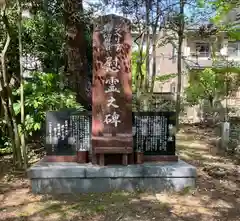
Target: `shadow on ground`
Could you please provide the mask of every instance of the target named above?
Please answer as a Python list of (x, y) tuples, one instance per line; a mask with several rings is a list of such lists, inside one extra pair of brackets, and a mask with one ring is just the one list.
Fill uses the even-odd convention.
[[(153, 194), (141, 193), (132, 193), (132, 194), (121, 192), (115, 192), (117, 193), (106, 194), (78, 195), (44, 196), (38, 196), (38, 199), (16, 205), (3, 206), (0, 211), (4, 212), (5, 216), (1, 216), (0, 220), (8, 221), (37, 220), (43, 219), (52, 220), (70, 221), (79, 220), (89, 221), (102, 220), (106, 221), (121, 220), (137, 221), (138, 220), (142, 221), (151, 220), (166, 220), (176, 221), (180, 218), (171, 212), (171, 205), (159, 202)], [(190, 220), (195, 220), (197, 219), (196, 215), (193, 215)]]
[[(2, 168), (3, 173), (0, 176), (0, 221), (36, 221), (44, 219), (48, 221), (135, 221), (150, 221), (152, 220), (163, 221), (239, 221), (240, 211), (240, 206), (239, 165), (235, 164), (234, 161), (228, 158), (214, 154), (213, 147), (206, 141), (211, 137), (210, 133), (198, 128), (197, 132), (193, 130), (191, 133), (183, 132), (178, 136), (178, 152), (183, 159), (197, 167), (198, 171), (197, 188), (192, 190), (187, 188), (180, 192), (176, 193), (134, 193), (116, 192), (109, 194), (91, 194), (59, 195), (33, 195), (29, 189), (29, 182), (22, 176), (15, 176), (14, 174), (7, 179), (6, 176), (11, 170), (11, 166), (4, 161), (0, 166), (7, 166), (8, 170)], [(216, 171), (222, 171), (219, 175)]]
[[(205, 208), (210, 208), (212, 213), (218, 214), (218, 220), (239, 220), (240, 214), (240, 168), (238, 163), (235, 159), (218, 152), (217, 147), (212, 145), (210, 141), (213, 137), (213, 133), (199, 128), (196, 130), (187, 130), (178, 137), (177, 148), (182, 159), (197, 167), (198, 171), (197, 187), (195, 191), (192, 191), (191, 201), (194, 202), (194, 199), (198, 199), (198, 205), (205, 205)], [(187, 134), (191, 131), (190, 136)], [(193, 139), (194, 137), (198, 139)], [(189, 206), (194, 206), (190, 204)], [(184, 139), (180, 138), (184, 137)]]
[[(89, 195), (79, 195), (45, 196), (41, 196), (37, 203), (34, 201), (20, 205), (22, 206), (21, 212), (14, 207), (2, 208), (1, 211), (8, 211), (9, 215), (1, 216), (0, 220), (8, 221), (39, 220), (45, 219), (51, 221), (51, 220), (72, 221), (84, 220), (89, 221), (111, 221), (115, 220), (136, 221), (160, 220), (171, 221), (178, 221), (183, 220), (187, 221), (200, 220), (219, 220), (220, 216), (218, 215), (211, 215), (211, 219), (209, 219), (207, 210), (203, 211), (200, 206), (195, 206), (194, 209), (201, 212), (190, 213), (183, 208), (189, 207), (189, 204), (169, 202), (161, 202), (158, 194), (154, 195), (150, 193), (149, 194), (145, 193), (130, 194), (118, 192), (118, 193), (95, 195), (97, 194)], [(184, 212), (177, 211), (177, 207), (181, 207)], [(179, 197), (183, 198), (186, 194), (183, 195), (179, 194)], [(227, 219), (231, 221), (235, 219)], [(227, 213), (223, 215), (228, 215)]]

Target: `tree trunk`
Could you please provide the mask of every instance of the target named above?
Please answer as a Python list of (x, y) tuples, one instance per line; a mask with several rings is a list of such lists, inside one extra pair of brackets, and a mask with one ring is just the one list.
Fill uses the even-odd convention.
[(71, 89), (77, 93), (77, 101), (83, 105), (87, 110), (91, 109), (91, 79), (88, 74), (87, 55), (87, 43), (84, 35), (85, 33), (85, 23), (83, 19), (83, 9), (82, 0), (64, 0), (64, 15), (66, 34), (66, 58), (67, 62), (66, 67), (67, 71), (65, 74), (67, 79), (68, 85)]
[[(151, 88), (150, 92), (152, 93), (154, 92), (154, 88), (156, 72), (156, 46), (158, 38), (157, 29), (160, 16), (160, 8), (158, 0), (157, 3), (157, 12), (156, 19), (152, 28), (153, 30), (152, 43), (153, 41), (152, 48), (152, 57), (153, 61), (152, 66), (152, 71), (151, 84)], [(159, 33), (161, 30), (161, 25), (159, 28)]]
[(25, 137), (25, 118), (24, 99), (24, 87), (23, 70), (22, 57), (23, 52), (22, 45), (22, 13), (20, 0), (17, 0), (18, 14), (18, 33), (19, 51), (19, 58), (20, 76), (20, 96), (21, 114), (21, 132), (20, 130), (21, 145), (23, 160), (24, 165), (24, 169), (27, 170), (28, 164), (28, 159), (26, 146)]
[(144, 38), (145, 36), (143, 32), (141, 38), (141, 39), (138, 49), (139, 47), (139, 57), (137, 63), (136, 72), (137, 72), (135, 77), (136, 87), (136, 93), (138, 94), (142, 92), (144, 80), (144, 77), (142, 69), (143, 61), (144, 61), (143, 56), (143, 50)]
[(18, 128), (17, 124), (13, 107), (12, 91), (10, 87), (8, 77), (6, 63), (6, 54), (10, 44), (11, 39), (10, 35), (10, 31), (11, 27), (9, 25), (8, 19), (6, 13), (6, 4), (3, 9), (3, 23), (4, 23), (7, 36), (6, 42), (5, 43), (4, 48), (1, 54), (1, 61), (0, 82), (0, 97), (4, 111), (5, 120), (7, 121), (8, 129), (12, 142), (13, 154), (15, 163), (18, 168), (22, 168), (22, 162), (21, 145), (19, 137)]
[(145, 82), (145, 92), (148, 92), (149, 82), (150, 66), (149, 61), (150, 61), (149, 57), (150, 45), (150, 33), (149, 29), (150, 21), (149, 22), (150, 18), (150, 0), (145, 0), (146, 8), (146, 38), (147, 38), (146, 41), (146, 65)]
[(14, 165), (17, 165), (17, 160), (18, 162), (17, 158), (18, 160), (17, 152), (15, 144), (15, 140), (13, 132), (13, 129), (11, 123), (11, 119), (9, 118), (8, 111), (7, 103), (4, 98), (5, 96), (3, 94), (3, 90), (2, 83), (0, 80), (0, 96), (1, 102), (3, 109), (4, 115), (3, 113), (4, 117), (5, 122), (6, 120), (7, 125), (8, 133), (11, 140), (12, 147), (13, 153), (13, 161)]
[(181, 96), (182, 78), (182, 47), (184, 36), (184, 8), (185, 2), (184, 0), (180, 0), (180, 7), (179, 18), (178, 37), (178, 42), (177, 61), (177, 91), (176, 110), (176, 126), (177, 132), (179, 129), (179, 119), (181, 108)]

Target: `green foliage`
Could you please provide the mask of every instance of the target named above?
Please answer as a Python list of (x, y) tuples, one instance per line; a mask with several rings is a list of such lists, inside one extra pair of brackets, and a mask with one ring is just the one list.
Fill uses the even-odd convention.
[(187, 101), (191, 104), (197, 104), (204, 99), (213, 98), (215, 98), (219, 93), (223, 92), (224, 86), (224, 78), (223, 78), (216, 72), (214, 72), (211, 68), (207, 68), (202, 71), (189, 73), (194, 76), (190, 77), (190, 80), (189, 85), (185, 90), (186, 97)]
[(0, 155), (5, 154), (11, 153), (12, 152), (11, 147), (11, 140), (6, 136), (1, 136), (0, 139)]
[(224, 0), (216, 0), (208, 2), (215, 10), (215, 15), (211, 20), (218, 26), (219, 30), (227, 32), (228, 36), (231, 40), (240, 40), (240, 34), (239, 25), (239, 21), (237, 21), (233, 23), (227, 22), (223, 22), (226, 17), (234, 8), (239, 7), (238, 4), (239, 2), (235, 0), (228, 1)]
[[(232, 10), (237, 7), (239, 7), (239, 1), (237, 0), (213, 0), (211, 1), (205, 1), (205, 5), (207, 4), (212, 6), (215, 11), (216, 12), (214, 18), (213, 16), (212, 21), (219, 24), (226, 15)], [(202, 1), (204, 0), (199, 0)]]
[(155, 81), (157, 81), (164, 82), (176, 77), (178, 75), (176, 74), (172, 73), (174, 74), (168, 74), (157, 76), (156, 75)]
[(43, 67), (43, 72), (50, 72), (57, 73), (59, 68), (64, 65), (63, 54), (64, 28), (63, 24), (59, 22), (56, 16), (49, 17), (49, 19), (46, 19), (46, 13), (40, 11), (32, 18), (24, 19), (23, 24), (23, 34), (24, 52), (38, 58), (41, 62)]
[(146, 53), (143, 52), (142, 55), (142, 61), (141, 59), (140, 52), (138, 51), (133, 51), (131, 57), (132, 55), (131, 59), (132, 69), (132, 84), (133, 90), (135, 90), (137, 77), (139, 75), (138, 71), (139, 73), (138, 67), (138, 63), (140, 63), (141, 69), (143, 76), (147, 75), (146, 74), (146, 65), (144, 61), (146, 56)]
[(240, 29), (237, 27), (231, 27), (233, 28), (229, 28), (228, 33), (229, 38), (232, 40), (238, 40), (239, 42), (240, 38)]
[(225, 67), (221, 68), (207, 68), (202, 71), (192, 71), (190, 74), (189, 86), (185, 90), (186, 101), (193, 105), (195, 104), (199, 104), (202, 100), (207, 99), (212, 103), (215, 100), (223, 98), (225, 95), (229, 95), (234, 92), (239, 88), (240, 84), (240, 72), (239, 68), (235, 67)]
[[(26, 115), (25, 120), (25, 131), (31, 136), (33, 131), (41, 130), (42, 125), (45, 121), (45, 116), (47, 111), (52, 110), (58, 110), (62, 108), (76, 108), (78, 109), (82, 107), (76, 102), (75, 94), (69, 90), (66, 89), (62, 90), (59, 89), (60, 77), (56, 74), (37, 72), (33, 73), (30, 81), (25, 82), (24, 86), (25, 96), (25, 111)], [(14, 104), (14, 111), (18, 117), (20, 113), (20, 100), (17, 100)], [(15, 96), (18, 97), (20, 92), (18, 88), (15, 93)]]
[[(25, 81), (24, 90), (25, 101), (24, 105), (25, 113), (25, 125), (20, 125), (20, 113), (21, 107), (20, 103), (19, 76), (20, 71), (19, 64), (18, 31), (17, 25), (18, 17), (17, 9), (15, 1), (7, 1), (7, 7), (6, 14), (9, 22), (10, 28), (11, 41), (7, 53), (7, 73), (10, 80), (13, 75), (16, 80), (12, 89), (14, 108), (16, 115), (16, 120), (18, 125), (19, 133), (24, 129), (26, 131), (26, 135), (30, 135), (44, 127), (46, 112), (50, 110), (58, 110), (62, 108), (74, 108), (81, 109), (82, 107), (75, 101), (76, 97), (74, 93), (67, 89), (61, 90), (59, 88), (60, 77), (59, 70), (66, 65), (64, 60), (65, 52), (65, 34), (63, 18), (63, 1), (35, 1), (31, 2), (23, 0), (21, 3), (24, 9), (29, 9), (31, 13), (31, 17), (27, 18), (23, 18), (22, 25), (22, 34), (23, 56), (27, 56), (40, 61), (42, 73), (38, 72), (33, 73), (30, 81)], [(89, 76), (92, 72), (92, 26), (90, 16), (84, 13), (83, 19), (86, 25), (85, 30), (85, 35), (88, 49), (86, 53), (89, 67)], [(6, 147), (11, 147), (12, 142), (9, 136), (7, 128), (7, 122), (4, 121), (3, 111), (0, 102), (0, 147), (4, 147), (4, 151), (7, 150)], [(0, 13), (0, 50), (2, 50), (6, 41), (6, 29), (2, 22), (2, 17), (3, 13)], [(40, 67), (36, 67), (36, 72)], [(23, 67), (26, 67), (25, 62)]]
[[(138, 63), (140, 63), (141, 67), (142, 74), (145, 78), (146, 74), (146, 63), (144, 62), (146, 55), (147, 54), (143, 52), (142, 55), (142, 61), (141, 59), (140, 52), (138, 51), (133, 51), (132, 54), (132, 58), (131, 56), (132, 62), (132, 83), (133, 91), (137, 90), (136, 89), (137, 77), (139, 75), (138, 71), (139, 73), (138, 67)], [(163, 82), (167, 81), (177, 76), (177, 74), (173, 74), (175, 73), (171, 74), (167, 74), (159, 76), (159, 75), (155, 77), (154, 82), (158, 81)]]

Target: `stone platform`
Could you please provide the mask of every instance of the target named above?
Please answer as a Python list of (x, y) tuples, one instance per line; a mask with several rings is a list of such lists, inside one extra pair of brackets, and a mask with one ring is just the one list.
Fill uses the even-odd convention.
[(48, 162), (40, 161), (28, 170), (28, 176), (31, 181), (32, 193), (85, 193), (108, 192), (117, 190), (132, 191), (140, 190), (147, 191), (156, 191), (173, 190), (178, 191), (186, 187), (194, 187), (197, 175), (196, 168), (180, 160), (177, 162), (169, 162), (159, 163), (155, 162), (151, 163), (146, 163), (139, 165), (117, 166), (114, 165), (102, 167), (90, 164), (82, 164), (66, 162), (65, 163), (57, 162)]

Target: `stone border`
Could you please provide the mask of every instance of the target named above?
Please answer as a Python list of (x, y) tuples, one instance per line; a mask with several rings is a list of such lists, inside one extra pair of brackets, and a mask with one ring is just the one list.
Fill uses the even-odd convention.
[(179, 160), (178, 162), (158, 163), (154, 162), (150, 163), (139, 164), (135, 164), (124, 166), (119, 165), (107, 166), (102, 167), (97, 165), (87, 164), (80, 164), (73, 162), (49, 162), (41, 161), (36, 164), (28, 170), (28, 176), (30, 179), (41, 178), (78, 178), (116, 178), (121, 177), (128, 178), (139, 177), (143, 178), (154, 177), (162, 178), (177, 177), (197, 177), (196, 168), (190, 165), (183, 161)]
[(186, 187), (195, 187), (195, 183), (197, 175), (196, 168), (180, 160), (177, 162), (157, 163), (155, 162), (136, 165), (121, 166), (121, 165), (101, 167), (97, 165), (87, 164), (80, 164), (73, 162), (50, 162), (40, 161), (28, 170), (28, 176), (31, 181), (32, 193), (72, 193), (76, 192), (80, 193), (109, 192), (117, 190), (131, 191), (140, 190), (162, 191), (165, 190), (180, 190)]

